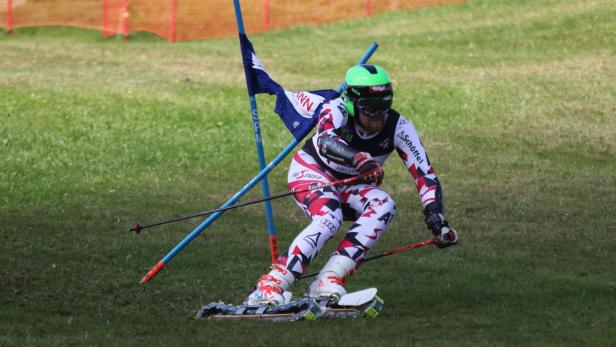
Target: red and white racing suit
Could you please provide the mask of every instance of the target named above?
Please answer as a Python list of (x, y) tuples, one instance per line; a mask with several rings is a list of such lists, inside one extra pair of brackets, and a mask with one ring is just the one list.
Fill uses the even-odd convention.
[[(382, 165), (395, 148), (412, 177), (424, 208), (442, 213), (443, 207), (441, 187), (437, 177), (431, 166), (421, 141), (412, 123), (394, 110), (388, 112), (383, 130), (375, 134), (367, 134), (357, 123), (357, 118), (348, 116), (340, 97), (324, 104), (319, 117), (316, 134), (295, 154), (288, 173), (288, 189), (301, 189), (314, 184), (323, 184), (358, 175), (352, 166), (331, 161), (319, 153), (317, 142), (319, 137), (328, 136), (340, 141), (361, 152), (367, 152)], [(312, 221), (297, 235), (286, 252), (278, 258), (278, 263), (287, 267), (297, 277), (301, 275), (323, 246), (342, 226), (344, 220), (355, 221), (333, 253), (346, 256), (357, 261), (363, 259), (367, 251), (371, 249), (388, 228), (396, 212), (395, 202), (389, 194), (376, 186), (362, 183), (353, 185), (330, 187), (303, 193), (299, 193), (294, 196), (297, 204)]]

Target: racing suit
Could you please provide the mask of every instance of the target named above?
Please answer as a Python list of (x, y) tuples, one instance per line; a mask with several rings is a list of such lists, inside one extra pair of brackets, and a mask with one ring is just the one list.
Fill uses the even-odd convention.
[[(319, 142), (326, 137), (339, 141), (360, 152), (367, 152), (382, 165), (395, 149), (413, 180), (426, 213), (443, 213), (443, 202), (441, 185), (431, 165), (422, 143), (412, 123), (391, 108), (387, 113), (383, 129), (377, 133), (367, 134), (358, 123), (357, 117), (350, 117), (342, 104), (342, 98), (337, 98), (324, 104), (318, 120), (317, 131), (294, 156), (288, 172), (288, 188), (300, 190), (314, 184), (320, 185), (355, 176), (359, 174), (352, 165), (332, 160), (319, 151)], [(336, 248), (334, 255), (346, 256), (357, 262), (363, 259), (367, 251), (372, 248), (389, 227), (396, 212), (395, 202), (391, 196), (377, 186), (363, 183), (350, 185), (336, 186), (295, 194), (295, 202), (312, 221), (295, 238), (286, 252), (278, 258), (278, 263), (289, 269), (295, 277), (300, 276), (328, 240), (333, 237), (342, 226), (344, 219), (354, 222), (343, 239)]]

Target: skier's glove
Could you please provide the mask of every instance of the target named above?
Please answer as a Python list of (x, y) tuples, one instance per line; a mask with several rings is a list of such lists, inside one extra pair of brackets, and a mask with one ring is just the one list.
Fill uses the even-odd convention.
[(375, 183), (378, 186), (380, 186), (383, 180), (384, 173), (382, 169), (380, 164), (375, 160), (369, 154), (365, 152), (360, 152), (353, 155), (353, 162), (355, 169), (361, 177), (363, 182), (369, 184)]
[(437, 247), (441, 248), (445, 248), (451, 246), (456, 245), (459, 239), (458, 234), (454, 229), (450, 228), (442, 213), (432, 213), (427, 215), (425, 220), (428, 227), (433, 233), (433, 242)]

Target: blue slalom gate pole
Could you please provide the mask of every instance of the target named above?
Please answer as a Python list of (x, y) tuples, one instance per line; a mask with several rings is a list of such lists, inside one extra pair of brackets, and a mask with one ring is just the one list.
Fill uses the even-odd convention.
[[(161, 270), (197, 236), (225, 212), (221, 211), (212, 214), (203, 222), (198, 226), (179, 243), (164, 257), (142, 278), (141, 283), (146, 283), (156, 276), (160, 270)], [(293, 150), (300, 140), (294, 138), (279, 154), (252, 179), (232, 197), (224, 203), (221, 207), (227, 207), (232, 205), (236, 202), (251, 189), (270, 172)], [(373, 42), (370, 47), (359, 60), (358, 64), (366, 63), (379, 46)], [(308, 129), (300, 138), (305, 137), (312, 129)], [(337, 89), (338, 93), (342, 91), (342, 83)]]
[[(198, 226), (178, 244), (161, 260), (142, 278), (141, 283), (147, 282), (150, 280), (168, 263), (185, 247), (206, 228), (222, 215), (225, 211), (221, 211), (212, 214), (203, 222)], [(282, 152), (268, 165), (261, 171), (239, 191), (232, 197), (224, 203), (221, 207), (227, 207), (232, 205), (236, 202), (246, 193), (252, 188), (276, 166), (293, 148), (298, 143), (295, 139), (292, 147), (291, 144)]]
[[(261, 171), (265, 168), (266, 164), (258, 114), (258, 110), (255, 95), (251, 95), (250, 89), (248, 86), (248, 79), (246, 79), (248, 93), (249, 95), (249, 102), (251, 110), (252, 120), (259, 165)], [(271, 201), (265, 201), (265, 205), (264, 205), (267, 223), (271, 258), (272, 264), (275, 263), (278, 257), (278, 250), (276, 232), (273, 215), (273, 210)], [(240, 4), (238, 0), (234, 0), (234, 6), (238, 30), (239, 34), (245, 34), (245, 32)], [(264, 198), (269, 198), (270, 196), (269, 184), (266, 176), (265, 175), (261, 181)]]

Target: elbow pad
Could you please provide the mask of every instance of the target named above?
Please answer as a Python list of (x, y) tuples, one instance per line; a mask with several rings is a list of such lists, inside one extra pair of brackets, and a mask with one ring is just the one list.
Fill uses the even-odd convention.
[(343, 164), (353, 165), (355, 164), (355, 160), (354, 156), (359, 152), (351, 147), (330, 137), (324, 136), (318, 138), (319, 153), (323, 156), (335, 162)]

